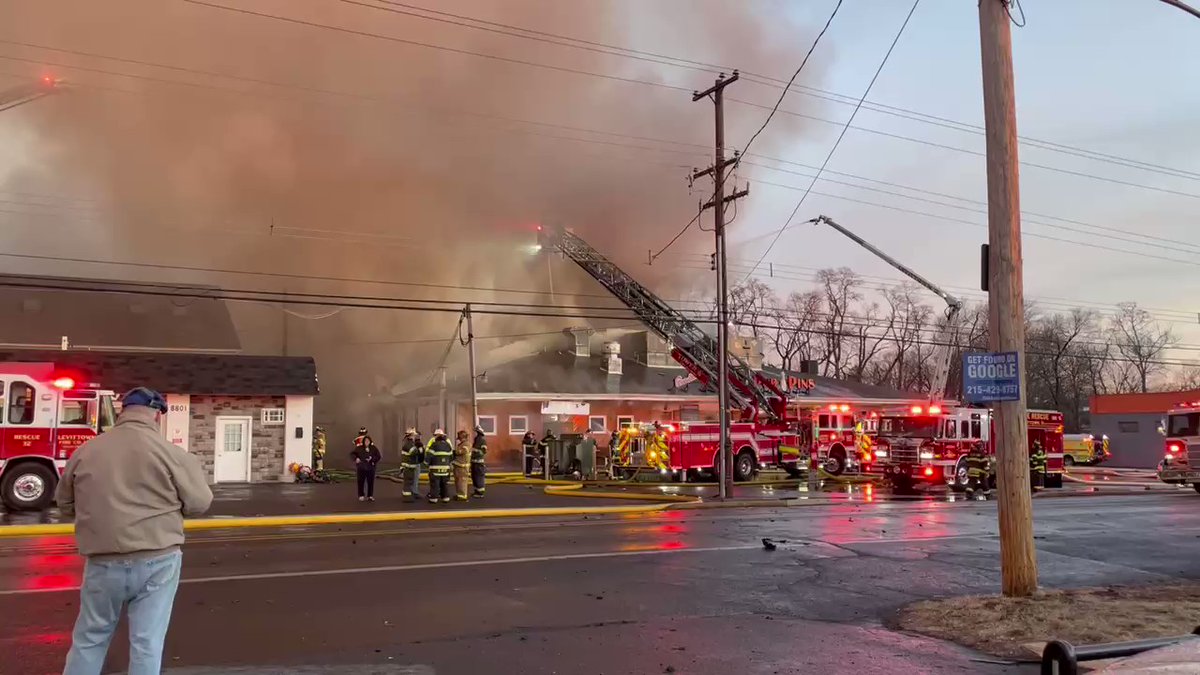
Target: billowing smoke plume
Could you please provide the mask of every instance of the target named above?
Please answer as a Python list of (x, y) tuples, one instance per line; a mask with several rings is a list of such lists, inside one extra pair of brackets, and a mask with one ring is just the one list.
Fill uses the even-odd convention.
[[(5, 248), (9, 251), (306, 275), (307, 279), (146, 271), (112, 266), (9, 264), (11, 270), (95, 277), (206, 283), (235, 288), (545, 304), (613, 305), (600, 288), (566, 265), (531, 258), (532, 225), (540, 221), (567, 224), (643, 278), (659, 284), (666, 269), (639, 264), (691, 217), (703, 190), (688, 191), (684, 178), (691, 167), (707, 165), (710, 153), (702, 148), (572, 130), (583, 127), (703, 146), (711, 140), (712, 108), (690, 101), (689, 89), (709, 86), (714, 75), (411, 17), (362, 5), (408, 10), (381, 0), (212, 0), (218, 4), (347, 29), (339, 31), (173, 0), (76, 1), (3, 3), (0, 25), (8, 27), (0, 43), (2, 89), (44, 74), (64, 78), (62, 93), (0, 114), (6, 152), (0, 159), (0, 193), (21, 214), (3, 213)], [(786, 3), (748, 7), (722, 0), (665, 2), (464, 0), (422, 3), (436, 10), (783, 75), (803, 46), (787, 26)], [(324, 394), (318, 416), (354, 428), (372, 397), (430, 369), (444, 345), (413, 341), (449, 337), (456, 316), (444, 314), (349, 309), (323, 319), (330, 308), (233, 305), (246, 351), (316, 355)], [(554, 319), (479, 317), (478, 335), (554, 331), (573, 322)], [(329, 281), (330, 277), (547, 291), (553, 269), (554, 297)], [(559, 67), (544, 69), (353, 33), (382, 35)], [(764, 111), (748, 108), (731, 115), (731, 138), (760, 121)], [(682, 91), (568, 72), (587, 71), (684, 87)], [(741, 96), (768, 102), (778, 91), (747, 84)], [(726, 53), (703, 53), (712, 44), (729, 44)]]

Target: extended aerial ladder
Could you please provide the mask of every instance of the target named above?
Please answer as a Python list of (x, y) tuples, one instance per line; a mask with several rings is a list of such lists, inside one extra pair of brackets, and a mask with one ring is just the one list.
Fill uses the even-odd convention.
[[(573, 261), (614, 295), (648, 327), (672, 346), (672, 356), (705, 387), (713, 387), (717, 384), (720, 353), (718, 342), (690, 319), (672, 307), (592, 247), (578, 235), (561, 228), (539, 228), (542, 248), (557, 250)], [(729, 354), (727, 368), (730, 397), (742, 410), (753, 417), (779, 423), (786, 422), (787, 397), (773, 381), (752, 370), (746, 362), (735, 354)]]
[(45, 77), (34, 83), (17, 86), (0, 92), (0, 112), (8, 110), (34, 101), (57, 92), (61, 84), (59, 80), (49, 77)]
[(957, 318), (963, 307), (962, 301), (922, 276), (827, 216), (821, 215), (815, 220), (816, 224), (824, 223), (857, 243), (903, 273), (908, 277), (940, 297), (947, 305), (945, 325), (935, 339), (936, 346), (945, 355), (935, 361), (935, 369), (930, 384), (930, 404), (940, 404), (945, 395), (952, 354), (951, 338), (955, 333)]

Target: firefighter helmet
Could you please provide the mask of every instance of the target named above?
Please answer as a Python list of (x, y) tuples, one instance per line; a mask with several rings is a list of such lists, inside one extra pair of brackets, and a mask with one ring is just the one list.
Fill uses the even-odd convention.
[(434, 432), (435, 437), (436, 436), (444, 436), (446, 435), (445, 431), (441, 428), (437, 428)]

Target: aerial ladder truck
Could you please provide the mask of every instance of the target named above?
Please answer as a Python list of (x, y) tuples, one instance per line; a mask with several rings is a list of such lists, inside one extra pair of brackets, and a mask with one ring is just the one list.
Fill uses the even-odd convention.
[[(718, 341), (693, 321), (660, 298), (574, 233), (561, 228), (539, 227), (541, 249), (557, 251), (574, 262), (616, 297), (647, 327), (670, 345), (672, 356), (707, 390), (713, 390), (719, 381), (721, 350)], [(734, 465), (734, 478), (747, 480), (759, 467), (776, 464), (796, 473), (801, 444), (799, 426), (787, 416), (787, 396), (776, 382), (754, 370), (741, 358), (727, 351), (726, 367), (731, 403), (741, 411), (741, 421), (731, 423), (729, 434)], [(693, 471), (715, 474), (719, 464), (719, 425), (714, 423), (683, 423), (671, 438), (669, 472), (686, 474)]]
[(60, 80), (48, 76), (42, 78), (35, 83), (31, 84), (20, 85), (0, 92), (0, 112), (8, 110), (37, 100), (60, 91)]

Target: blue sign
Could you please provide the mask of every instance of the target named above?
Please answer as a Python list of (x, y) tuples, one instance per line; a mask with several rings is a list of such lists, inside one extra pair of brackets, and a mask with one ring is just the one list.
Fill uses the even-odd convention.
[(963, 359), (964, 400), (974, 403), (981, 403), (1018, 400), (1020, 396), (1020, 372), (1017, 352), (1003, 352), (999, 353), (965, 353)]

